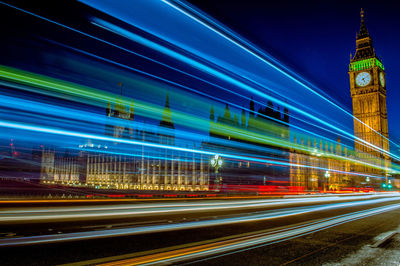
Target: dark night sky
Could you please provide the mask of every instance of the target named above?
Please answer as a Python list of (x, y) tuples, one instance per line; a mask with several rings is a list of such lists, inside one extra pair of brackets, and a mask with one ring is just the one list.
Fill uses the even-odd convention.
[(374, 41), (374, 46), (377, 54), (383, 61), (386, 70), (387, 82), (387, 96), (389, 127), (389, 137), (398, 143), (400, 139), (400, 123), (397, 123), (400, 112), (400, 108), (397, 107), (400, 102), (400, 77), (397, 64), (400, 60), (399, 46), (400, 40), (400, 19), (398, 18), (399, 4), (387, 1), (290, 1), (286, 0), (278, 1), (261, 1), (253, 0), (241, 1), (221, 0), (217, 1), (209, 0), (190, 0), (190, 2), (274, 56), (318, 86), (351, 110), (351, 101), (348, 77), (349, 56), (355, 52), (355, 37), (360, 25), (360, 8), (364, 9), (367, 28)]

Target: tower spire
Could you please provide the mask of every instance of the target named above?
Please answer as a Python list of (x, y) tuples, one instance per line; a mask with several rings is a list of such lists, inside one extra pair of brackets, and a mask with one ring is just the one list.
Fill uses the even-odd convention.
[(369, 35), (369, 34), (365, 24), (364, 17), (364, 11), (361, 7), (360, 17), (361, 16), (360, 30), (357, 36), (357, 40), (362, 39), (370, 36)]
[(255, 109), (253, 97), (251, 97), (250, 104), (249, 109), (250, 107), (250, 111), (249, 115), (254, 117), (255, 111)]
[(231, 118), (231, 116), (228, 104), (226, 104), (225, 109), (224, 117), (226, 120), (230, 120)]
[(160, 122), (160, 126), (168, 127), (170, 128), (174, 128), (174, 125), (172, 121), (172, 115), (169, 102), (169, 94), (167, 93), (166, 97), (166, 101), (162, 116), (162, 121)]
[(353, 58), (349, 61), (353, 62), (376, 57), (375, 52), (373, 45), (372, 40), (365, 24), (365, 18), (364, 11), (362, 8), (360, 14), (361, 20), (360, 25), (360, 29), (356, 36), (356, 52)]

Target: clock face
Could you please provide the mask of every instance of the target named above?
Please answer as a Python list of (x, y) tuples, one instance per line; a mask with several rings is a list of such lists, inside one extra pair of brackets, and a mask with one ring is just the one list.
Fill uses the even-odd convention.
[(371, 81), (371, 75), (367, 72), (363, 72), (359, 73), (356, 77), (356, 84), (361, 87), (368, 85)]
[(383, 72), (380, 72), (379, 77), (380, 83), (383, 88), (385, 85), (385, 78)]

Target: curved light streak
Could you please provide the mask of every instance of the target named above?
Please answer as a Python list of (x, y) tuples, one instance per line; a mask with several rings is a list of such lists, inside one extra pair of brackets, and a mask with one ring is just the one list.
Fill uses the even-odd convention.
[[(83, 35), (94, 39), (115, 47), (126, 51), (131, 52), (130, 50), (119, 46), (91, 35), (57, 22), (36, 14), (23, 9), (17, 7), (7, 3), (1, 2), (1, 3), (10, 7), (44, 20), (48, 22), (53, 23), (60, 26), (68, 29)], [(326, 123), (320, 119), (316, 118), (319, 123), (326, 124), (333, 129), (337, 130), (343, 134), (356, 139), (365, 145), (372, 147), (374, 150), (378, 150), (394, 158), (399, 158), (394, 154), (386, 151), (364, 140), (360, 139), (355, 136), (332, 125)], [(252, 89), (251, 87), (246, 86), (247, 89), (250, 88), (250, 91), (254, 92), (264, 98), (275, 101), (281, 105), (293, 110), (298, 111), (304, 115), (308, 116), (310, 115), (297, 108), (294, 108), (284, 102), (274, 98)], [(287, 75), (293, 80), (301, 85), (303, 85), (308, 89), (321, 97), (326, 98), (319, 94), (310, 88), (305, 84), (293, 77), (292, 77), (287, 73), (277, 68), (277, 70), (282, 71), (283, 74)], [(272, 66), (272, 67), (276, 68), (277, 67), (266, 60), (255, 54), (246, 48), (245, 51), (246, 51), (251, 53)], [(166, 3), (179, 10), (187, 15), (186, 13), (178, 8), (167, 1), (163, 1)], [(242, 48), (245, 48), (241, 45), (230, 38), (226, 37), (232, 42)], [(330, 102), (328, 98), (326, 100)], [(192, 18), (194, 17), (188, 15)], [(389, 141), (393, 143), (390, 139)]]
[[(196, 17), (182, 9), (178, 6), (172, 3), (168, 0), (160, 0), (163, 2), (189, 17), (229, 41), (258, 59), (272, 67), (287, 77), (327, 102), (342, 111), (347, 115), (361, 123), (365, 126), (384, 138), (398, 147), (400, 146), (379, 133), (369, 126), (354, 116), (349, 112), (324, 96), (314, 90), (302, 81), (295, 77), (291, 71), (281, 63), (274, 59), (273, 62), (279, 65), (279, 68), (266, 59), (267, 56), (270, 60), (272, 56), (269, 56), (263, 51), (256, 47), (252, 44), (245, 40), (237, 34), (230, 30), (229, 31), (233, 36), (233, 38), (218, 30), (214, 28), (208, 24), (196, 18)], [(181, 1), (177, 0), (172, 1), (178, 2), (183, 5), (192, 12), (202, 17), (203, 19), (212, 24), (217, 25), (223, 29), (227, 29), (219, 23), (195, 9), (186, 4)], [(259, 54), (255, 53), (245, 46), (236, 41), (235, 39), (238, 39), (243, 42), (252, 49), (257, 51)], [(375, 146), (367, 142), (370, 146), (375, 147)], [(282, 68), (285, 70), (283, 72)]]
[[(103, 230), (82, 232), (51, 235), (46, 235), (0, 239), (0, 246), (5, 247), (32, 244), (38, 244), (62, 242), (69, 241), (86, 240), (100, 238), (132, 235), (180, 230), (214, 226), (226, 225), (247, 222), (251, 222), (268, 220), (315, 212), (319, 211), (350, 207), (358, 205), (359, 206), (399, 200), (397, 199), (388, 198), (384, 199), (363, 201), (356, 203), (342, 203), (317, 206), (302, 207), (293, 209), (287, 209), (265, 212), (253, 215), (249, 215), (231, 218), (227, 218), (192, 222), (187, 222), (176, 224), (170, 224), (147, 226), (128, 228)], [(338, 217), (358, 217), (365, 217), (365, 213), (371, 214), (374, 213), (380, 213), (400, 208), (400, 204), (392, 204), (392, 205), (366, 210), (348, 215), (340, 216)], [(316, 223), (321, 226), (322, 223)]]

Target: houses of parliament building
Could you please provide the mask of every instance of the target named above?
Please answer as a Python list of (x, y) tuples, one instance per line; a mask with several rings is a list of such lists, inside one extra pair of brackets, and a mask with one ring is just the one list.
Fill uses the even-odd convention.
[[(189, 148), (196, 150), (204, 150), (209, 153), (184, 151), (185, 149), (167, 149), (155, 146), (131, 145), (129, 148), (120, 143), (105, 145), (89, 141), (79, 147), (79, 154), (59, 154), (53, 149), (47, 148), (42, 150), (41, 179), (42, 183), (83, 184), (96, 187), (141, 190), (177, 190), (190, 191), (195, 190), (208, 191), (216, 181), (214, 170), (210, 164), (211, 154), (222, 152), (244, 154), (254, 154), (254, 150), (245, 147), (256, 147), (262, 150), (257, 154), (276, 160), (288, 162), (286, 167), (274, 167), (267, 163), (253, 165), (249, 162), (235, 161), (225, 162), (219, 181), (225, 184), (267, 185), (271, 182), (282, 182), (295, 191), (339, 190), (344, 187), (359, 186), (377, 187), (388, 174), (386, 169), (390, 169), (386, 92), (385, 69), (380, 58), (376, 55), (371, 38), (365, 24), (363, 11), (361, 11), (361, 26), (356, 38), (356, 53), (350, 58), (349, 70), (350, 88), (353, 105), (355, 149), (349, 148), (341, 143), (339, 137), (335, 143), (313, 138), (304, 135), (296, 136), (293, 132), (289, 132), (289, 110), (276, 108), (271, 101), (256, 112), (253, 99), (250, 102), (249, 113), (233, 114), (226, 104), (224, 116), (216, 116), (211, 106), (209, 141)], [(122, 104), (122, 100), (118, 100), (113, 104), (109, 103), (106, 110), (106, 116), (113, 122), (106, 125), (105, 135), (117, 139), (128, 139), (143, 143), (154, 143), (169, 146), (175, 146), (174, 129), (168, 95), (157, 132), (140, 127), (134, 120), (133, 102), (129, 107)], [(282, 147), (278, 148), (254, 142), (251, 138), (239, 139), (224, 128), (279, 138), (292, 143), (291, 147)], [(244, 148), (231, 148), (239, 144)], [(269, 153), (273, 148), (275, 153)]]
[[(210, 169), (209, 158), (199, 153), (157, 148), (157, 144), (173, 146), (175, 144), (174, 131), (174, 124), (171, 117), (171, 113), (168, 94), (159, 127), (159, 132), (155, 132), (144, 128), (140, 128), (139, 123), (134, 123), (134, 115), (133, 102), (128, 108), (122, 104), (121, 100), (117, 99), (113, 107), (109, 102), (106, 111), (107, 118), (111, 121), (106, 126), (105, 135), (117, 139), (133, 140), (143, 143), (147, 142), (155, 144), (153, 148), (145, 145), (130, 145), (126, 148), (120, 143), (114, 143), (105, 145), (94, 143), (90, 141), (80, 146), (79, 154), (59, 154), (53, 149), (43, 149), (42, 161), (41, 182), (45, 183), (74, 184), (83, 184), (99, 188), (145, 190), (164, 190), (205, 191), (209, 189)], [(199, 148), (192, 146), (193, 150)]]

